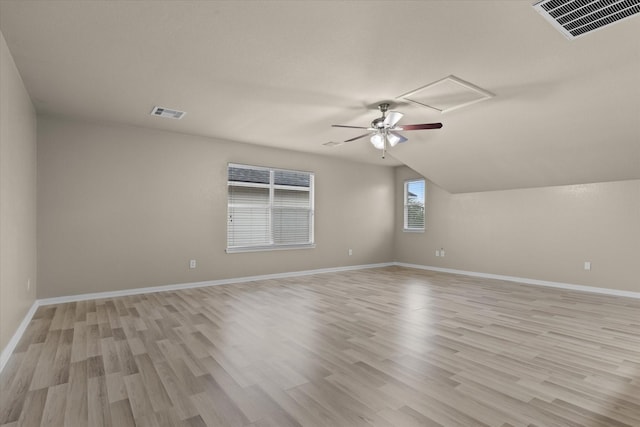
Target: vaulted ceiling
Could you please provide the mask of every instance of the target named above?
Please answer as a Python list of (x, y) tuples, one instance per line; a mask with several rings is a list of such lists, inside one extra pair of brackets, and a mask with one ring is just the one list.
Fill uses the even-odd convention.
[[(0, 27), (38, 112), (142, 126), (314, 153), (391, 166), (406, 164), (452, 193), (634, 179), (640, 179), (640, 15), (571, 41), (566, 39), (534, 10), (530, 1), (261, 1), (0, 1)], [(406, 114), (401, 123), (443, 122), (443, 129), (406, 132), (409, 141), (392, 149), (386, 159), (365, 139), (333, 147), (322, 145), (329, 141), (341, 141), (362, 133), (357, 130), (331, 128), (331, 124), (366, 126), (379, 115), (374, 106), (384, 99), (400, 103), (394, 108)], [(396, 97), (452, 74), (494, 93), (495, 98), (447, 113), (400, 102)], [(182, 120), (160, 119), (149, 114), (154, 104), (188, 112)]]

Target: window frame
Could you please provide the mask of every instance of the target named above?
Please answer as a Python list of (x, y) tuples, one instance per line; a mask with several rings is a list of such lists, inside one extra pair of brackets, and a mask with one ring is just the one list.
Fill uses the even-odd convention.
[[(312, 172), (278, 168), (232, 163), (227, 163), (227, 230), (226, 253), (234, 253), (264, 251), (302, 249), (315, 248), (315, 174)], [(268, 202), (265, 206), (268, 210), (267, 216), (268, 220), (266, 234), (270, 235), (270, 243), (266, 244), (252, 245), (243, 245), (229, 246), (229, 233), (232, 219), (230, 209), (237, 206), (232, 206), (229, 191), (231, 186), (250, 188), (267, 188), (269, 191)], [(278, 208), (275, 202), (275, 193), (278, 189), (283, 190), (309, 192), (309, 238), (308, 242), (300, 243), (274, 243), (275, 228), (274, 217), (274, 210)], [(235, 181), (229, 180), (229, 172), (230, 168), (236, 168), (256, 170), (269, 172), (269, 183), (262, 183)], [(309, 187), (292, 186), (280, 184), (275, 184), (275, 176), (277, 172), (288, 172), (308, 175), (309, 179)]]
[[(426, 180), (423, 178), (417, 178), (415, 179), (409, 179), (404, 181), (403, 211), (403, 232), (424, 233), (426, 226), (426, 192), (427, 194)], [(409, 227), (409, 205), (408, 201), (409, 185), (420, 181), (423, 185), (423, 196), (424, 200), (423, 205), (423, 222), (422, 227)]]

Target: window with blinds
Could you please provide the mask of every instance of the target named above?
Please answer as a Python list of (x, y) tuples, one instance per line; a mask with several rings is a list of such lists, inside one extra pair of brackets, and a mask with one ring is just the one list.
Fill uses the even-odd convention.
[(313, 220), (314, 210), (313, 185), (314, 177), (313, 173), (234, 164), (228, 164), (228, 213), (227, 236), (227, 253), (257, 250), (288, 249), (306, 247), (313, 247)]
[(417, 180), (413, 180), (405, 181), (404, 188), (404, 231), (424, 231), (425, 227), (425, 179), (419, 179)]

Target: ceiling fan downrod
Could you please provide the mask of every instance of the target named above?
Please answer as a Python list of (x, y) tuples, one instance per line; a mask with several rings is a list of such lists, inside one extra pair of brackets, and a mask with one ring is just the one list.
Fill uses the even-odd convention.
[(384, 124), (386, 117), (386, 113), (390, 105), (387, 103), (380, 103), (378, 108), (382, 114), (382, 117), (374, 120), (374, 123), (372, 123), (372, 127), (376, 128), (383, 131), (383, 138), (382, 159), (385, 159), (386, 155), (387, 143), (388, 142), (387, 133)]

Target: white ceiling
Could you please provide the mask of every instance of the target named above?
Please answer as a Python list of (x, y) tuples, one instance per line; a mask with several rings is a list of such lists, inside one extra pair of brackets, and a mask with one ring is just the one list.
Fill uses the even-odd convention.
[[(38, 112), (129, 124), (342, 157), (353, 160), (394, 166), (405, 163), (452, 193), (631, 179), (640, 179), (640, 15), (569, 42), (531, 7), (532, 1), (418, 1), (414, 2), (266, 1), (0, 1), (0, 27)], [(322, 144), (358, 136), (359, 130), (330, 128), (331, 124), (366, 125), (379, 115), (374, 106), (381, 100), (388, 100), (451, 74), (475, 84), (495, 94), (496, 98), (444, 114), (414, 105), (400, 105), (396, 108), (406, 114), (401, 124), (442, 121), (444, 129), (406, 132), (409, 142), (394, 148), (385, 161), (366, 139), (333, 148)], [(187, 111), (187, 115), (180, 121), (149, 116), (154, 105)]]

